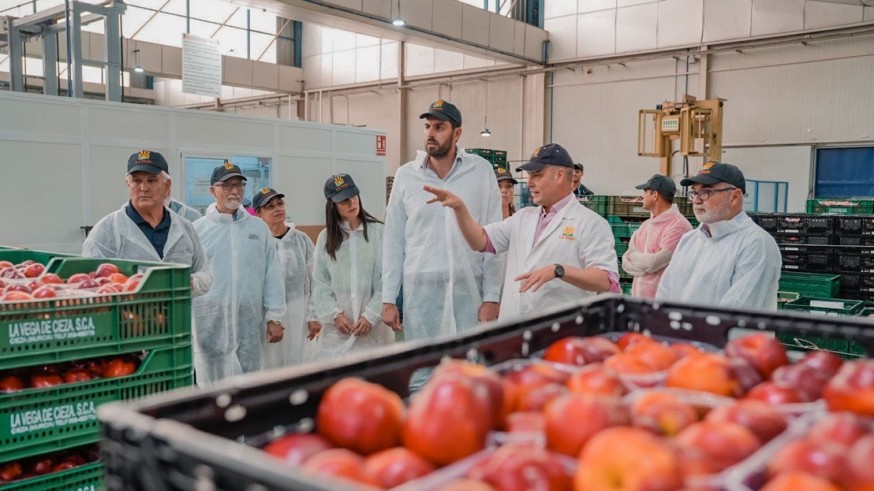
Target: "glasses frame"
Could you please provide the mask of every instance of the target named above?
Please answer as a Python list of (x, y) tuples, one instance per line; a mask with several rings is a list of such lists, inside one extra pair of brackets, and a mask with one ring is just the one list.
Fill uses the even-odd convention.
[(233, 183), (224, 182), (216, 183), (214, 186), (222, 188), (226, 191), (230, 191), (236, 189), (242, 190), (245, 189), (247, 183), (245, 181), (241, 181), (243, 182)]
[(699, 197), (703, 201), (707, 201), (711, 198), (714, 193), (730, 191), (740, 189), (736, 187), (730, 187), (728, 188), (724, 188), (716, 189), (706, 188), (699, 191), (690, 190), (687, 194), (689, 198), (693, 200)]

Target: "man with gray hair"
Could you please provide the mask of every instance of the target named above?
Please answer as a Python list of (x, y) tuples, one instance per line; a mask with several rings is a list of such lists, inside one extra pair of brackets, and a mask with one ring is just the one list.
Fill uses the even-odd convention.
[(192, 296), (204, 295), (210, 288), (213, 278), (208, 260), (196, 231), (190, 221), (168, 210), (164, 205), (164, 198), (170, 190), (170, 183), (167, 163), (161, 153), (143, 150), (131, 155), (128, 161), (125, 181), (129, 191), (130, 200), (118, 210), (109, 214), (96, 223), (84, 242), (82, 255), (87, 257), (125, 259), (185, 264), (191, 267)]

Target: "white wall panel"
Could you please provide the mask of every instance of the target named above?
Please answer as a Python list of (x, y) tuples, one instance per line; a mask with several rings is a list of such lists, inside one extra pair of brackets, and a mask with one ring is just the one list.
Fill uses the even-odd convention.
[(723, 161), (734, 164), (740, 168), (744, 174), (746, 179), (778, 181), (788, 182), (787, 205), (787, 212), (804, 212), (810, 186), (810, 166), (812, 147), (807, 145), (798, 146), (727, 148), (723, 151)]
[(656, 3), (661, 0), (617, 0), (617, 7), (623, 7), (632, 6), (650, 3)]
[(367, 13), (386, 18), (391, 18), (393, 9), (392, 5), (397, 3), (393, 0), (363, 0), (363, 10)]
[(0, 104), (0, 127), (8, 131), (12, 131), (23, 134), (29, 134), (37, 137), (50, 135), (59, 136), (78, 136), (82, 131), (81, 113), (79, 109), (59, 104), (52, 113), (53, 118), (45, 119), (42, 113), (32, 110), (30, 103), (24, 100), (2, 100)]
[(577, 16), (562, 16), (544, 20), (544, 29), (550, 33), (549, 60), (551, 62), (574, 59), (576, 55)]
[(333, 53), (333, 85), (343, 85), (355, 83), (356, 65), (356, 50), (337, 51)]
[(867, 5), (864, 9), (864, 16), (863, 21), (867, 22), (870, 21), (874, 21), (874, 7), (867, 7)]
[(611, 9), (579, 14), (577, 28), (578, 32), (577, 57), (581, 58), (613, 54), (616, 47), (615, 29), (616, 9)]
[(811, 29), (850, 24), (855, 23), (862, 22), (864, 18), (864, 7), (861, 5), (849, 5), (829, 3), (818, 1), (808, 1), (805, 3), (804, 18), (804, 28)]
[[(357, 44), (357, 34), (353, 32), (337, 29), (323, 28), (328, 31), (332, 41), (331, 50), (333, 52), (337, 52), (345, 50), (350, 50), (355, 48)], [(323, 49), (325, 48), (324, 41), (323, 42)]]
[(515, 26), (517, 22), (508, 18), (497, 16), (490, 16), (489, 21), (489, 47), (504, 49), (514, 44), (514, 34)]
[(304, 23), (302, 27), (302, 36), (303, 36), (301, 48), (303, 57), (311, 56), (322, 53), (322, 32), (323, 28), (317, 24), (309, 23)]
[(696, 44), (700, 42), (703, 28), (703, 0), (664, 0), (658, 4), (658, 30), (657, 35), (659, 47)]
[(188, 144), (218, 146), (235, 146), (247, 148), (257, 147), (272, 150), (273, 140), (272, 129), (273, 125), (271, 121), (259, 122), (252, 120), (241, 120), (237, 121), (211, 115), (199, 115), (193, 114), (180, 114), (176, 116), (176, 140)]
[[(296, 183), (294, 193), (284, 192), (288, 214), (297, 225), (325, 225), (325, 219), (324, 206), (326, 202), (323, 191), (325, 181), (332, 175), (331, 158), (324, 158), (282, 155), (276, 161), (276, 168), (277, 180)], [(277, 185), (278, 190), (283, 189)]]
[(544, 2), (544, 20), (546, 20), (564, 16), (576, 14), (577, 12), (577, 6), (573, 0), (557, 0), (550, 1), (548, 0)]
[(381, 54), (380, 79), (396, 78), (398, 75), (398, 54), (399, 44), (396, 42), (390, 42), (381, 44)]
[(434, 31), (455, 38), (461, 38), (462, 34), (462, 4), (454, 0), (433, 0), (433, 27)]
[(432, 73), (434, 68), (434, 48), (411, 44), (405, 44), (405, 76), (411, 76)]
[(488, 26), (488, 22), (489, 14), (480, 8), (475, 7), (468, 5), (462, 5), (462, 38), (467, 41), (484, 46), (488, 44), (489, 37)]
[(616, 0), (578, 0), (578, 13), (584, 13), (610, 9), (615, 9), (617, 4)]
[(658, 4), (654, 2), (617, 9), (616, 34), (616, 48), (618, 53), (637, 51), (643, 51), (655, 49), (657, 45)]
[[(156, 142), (166, 140), (170, 118), (168, 114), (157, 113), (153, 111), (140, 110), (136, 108), (105, 107), (107, 108), (90, 108), (88, 112), (88, 120), (89, 130), (92, 135), (99, 135), (100, 139), (113, 141), (135, 139), (147, 142)], [(123, 126), (118, 123), (124, 121)], [(133, 152), (127, 152), (128, 156)]]
[(752, 36), (758, 36), (776, 33), (802, 30), (804, 26), (804, 8), (805, 0), (753, 0), (752, 27)]
[(279, 147), (280, 151), (319, 152), (327, 153), (331, 151), (331, 132), (328, 128), (316, 126), (309, 127), (293, 126), (279, 128)]
[(464, 54), (456, 51), (443, 50), (438, 48), (434, 50), (434, 63), (433, 70), (437, 72), (460, 70), (464, 68)]
[(380, 45), (356, 49), (355, 67), (355, 82), (364, 82), (378, 80), (380, 76), (379, 70), (380, 68)]
[(727, 2), (723, 0), (704, 0), (704, 41), (709, 42), (718, 40), (742, 38), (751, 35), (752, 0), (734, 0)]
[(400, 11), (401, 15), (408, 24), (428, 30), (432, 30), (432, 8), (433, 10), (432, 0), (399, 0), (401, 5)]

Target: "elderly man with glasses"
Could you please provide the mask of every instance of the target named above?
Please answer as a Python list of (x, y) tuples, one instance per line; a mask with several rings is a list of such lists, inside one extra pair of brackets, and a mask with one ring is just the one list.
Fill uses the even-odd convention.
[(282, 269), (270, 230), (264, 222), (241, 209), (246, 179), (239, 167), (228, 161), (217, 167), (212, 172), (210, 191), (217, 201), (209, 206), (204, 217), (194, 223), (214, 272), (214, 281), (209, 293), (194, 300), (193, 309), (195, 322), (194, 333), (195, 374), (198, 385), (204, 386), (230, 376), (256, 371), (261, 368), (263, 344), (282, 341), (284, 329), (281, 322), (286, 310), (285, 289)]
[(656, 295), (656, 299), (726, 307), (777, 310), (777, 291), (782, 263), (781, 255), (773, 237), (753, 222), (743, 210), (743, 199), (745, 191), (745, 177), (735, 165), (708, 161), (696, 175), (682, 180), (680, 185), (693, 187), (689, 194), (695, 215), (701, 225), (683, 236), (660, 282)]

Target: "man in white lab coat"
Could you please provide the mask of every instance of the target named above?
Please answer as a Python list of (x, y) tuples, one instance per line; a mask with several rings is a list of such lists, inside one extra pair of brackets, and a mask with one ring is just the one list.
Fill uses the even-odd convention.
[(453, 210), (463, 235), (473, 250), (494, 253), (508, 252), (507, 269), (500, 310), (500, 319), (509, 319), (538, 312), (550, 307), (576, 301), (599, 292), (619, 291), (617, 261), (611, 228), (606, 220), (577, 202), (573, 189), (574, 162), (563, 147), (555, 143), (536, 148), (529, 161), (516, 170), (528, 172), (528, 184), (534, 203), (540, 206), (525, 208), (505, 220), (482, 227), (471, 215), (462, 199), (448, 191), (427, 186), (425, 190), (436, 196), (429, 203), (439, 202)]
[(692, 201), (694, 214), (702, 225), (682, 237), (659, 284), (655, 299), (704, 304), (710, 306), (777, 310), (777, 292), (782, 260), (780, 252), (773, 237), (756, 224), (743, 210), (745, 179), (743, 174), (735, 165), (708, 161), (696, 175), (682, 180), (680, 185), (693, 187), (688, 194)]
[(401, 328), (396, 300), (403, 285), (404, 339), (408, 341), (454, 335), (481, 322), (497, 319), (501, 284), (501, 262), (497, 256), (471, 251), (461, 236), (450, 211), (425, 205), (430, 195), (422, 189), (426, 185), (448, 189), (464, 198), (470, 208), (470, 213), (483, 224), (501, 220), (501, 198), (493, 168), (485, 159), (465, 152), (456, 145), (462, 133), (460, 110), (447, 101), (438, 98), (420, 117), (424, 122), (425, 151), (420, 151), (415, 159), (398, 169), (387, 208), (383, 241), (382, 282), (382, 320), (395, 329)]

